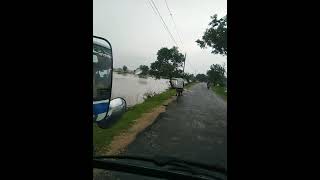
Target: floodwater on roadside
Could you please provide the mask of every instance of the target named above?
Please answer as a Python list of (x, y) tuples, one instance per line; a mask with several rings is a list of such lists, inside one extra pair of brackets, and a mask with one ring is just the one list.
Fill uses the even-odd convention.
[(130, 74), (119, 74), (115, 72), (113, 74), (112, 95), (112, 99), (117, 97), (121, 97), (125, 99), (127, 103), (127, 106), (132, 106), (139, 103), (142, 103), (146, 94), (156, 93), (157, 94), (163, 92), (169, 88), (170, 86), (169, 79), (157, 79), (149, 77), (147, 78), (141, 78), (136, 75)]

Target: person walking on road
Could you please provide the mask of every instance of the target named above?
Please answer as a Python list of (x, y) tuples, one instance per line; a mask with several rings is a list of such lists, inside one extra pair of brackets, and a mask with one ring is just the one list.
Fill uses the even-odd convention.
[(211, 84), (209, 80), (207, 83), (207, 89), (210, 89), (210, 86)]

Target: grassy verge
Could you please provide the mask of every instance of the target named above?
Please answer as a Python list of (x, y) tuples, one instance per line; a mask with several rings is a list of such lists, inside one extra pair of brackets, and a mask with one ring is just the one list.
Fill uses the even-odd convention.
[(134, 122), (134, 120), (140, 118), (143, 113), (150, 112), (150, 110), (154, 108), (163, 104), (166, 100), (175, 95), (175, 89), (171, 89), (147, 99), (142, 103), (129, 108), (127, 111), (118, 122), (111, 127), (112, 128), (106, 129), (100, 129), (95, 123), (93, 126), (93, 142), (95, 146), (97, 153), (101, 152), (103, 150), (108, 147), (112, 140), (115, 136), (128, 129)]
[(216, 93), (216, 94), (220, 96), (225, 100), (227, 100), (227, 92), (225, 92), (225, 88), (224, 87), (216, 86), (214, 87), (213, 85), (211, 89)]

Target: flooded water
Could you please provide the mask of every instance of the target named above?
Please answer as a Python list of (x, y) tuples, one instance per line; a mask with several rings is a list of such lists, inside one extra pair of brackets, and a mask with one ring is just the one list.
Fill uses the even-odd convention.
[(139, 78), (138, 76), (130, 74), (126, 74), (126, 75), (121, 74), (113, 73), (112, 97), (112, 98), (121, 97), (125, 99), (127, 103), (128, 106), (132, 106), (136, 104), (140, 103), (144, 101), (144, 96), (148, 93), (159, 93), (163, 92), (170, 87), (169, 80), (167, 79), (157, 79), (149, 77), (150, 78)]

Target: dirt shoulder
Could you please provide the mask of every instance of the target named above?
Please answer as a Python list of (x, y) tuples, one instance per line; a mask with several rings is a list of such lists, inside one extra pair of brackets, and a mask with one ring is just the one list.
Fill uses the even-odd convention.
[(151, 112), (145, 113), (139, 118), (135, 120), (134, 124), (126, 131), (114, 137), (105, 154), (108, 155), (116, 155), (124, 151), (129, 144), (135, 140), (136, 136), (146, 128), (152, 124), (159, 115), (161, 113), (166, 111), (166, 106), (171, 102), (177, 98), (175, 97), (171, 97), (171, 98), (165, 101), (162, 105), (152, 109)]

